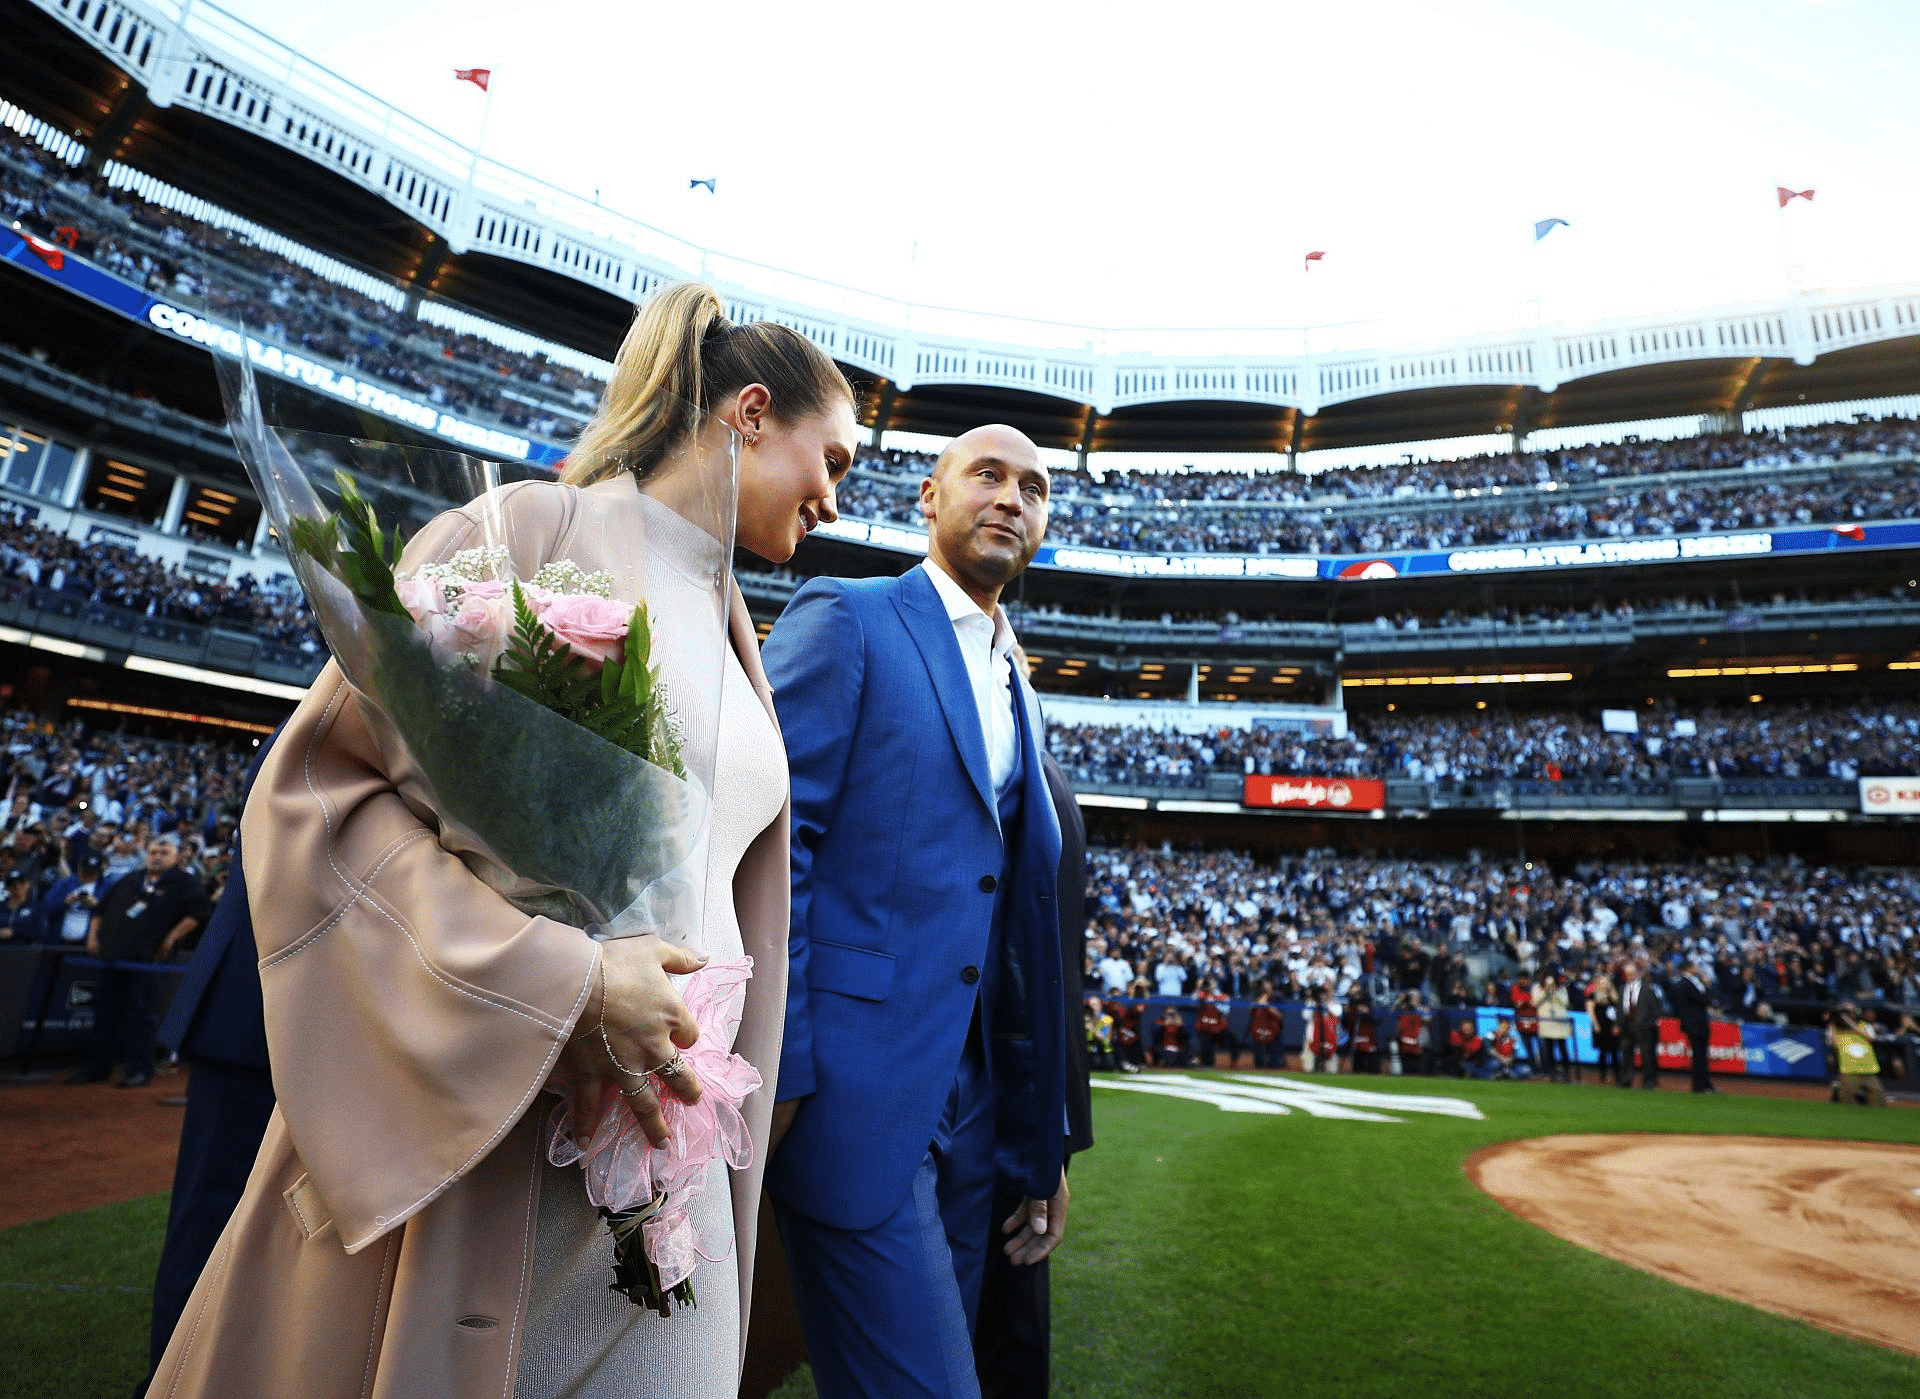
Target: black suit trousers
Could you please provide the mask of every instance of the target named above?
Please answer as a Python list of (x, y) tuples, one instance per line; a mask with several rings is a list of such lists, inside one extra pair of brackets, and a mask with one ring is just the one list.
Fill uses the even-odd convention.
[(1045, 1399), (1049, 1392), (1050, 1336), (1050, 1286), (1048, 1261), (1022, 1266), (1007, 1260), (1001, 1224), (1024, 1203), (1024, 1188), (1003, 1178), (996, 1188), (993, 1207), (991, 1239), (987, 1253), (974, 1345), (976, 1364), (982, 1399)]
[(1705, 1092), (1710, 1086), (1710, 1033), (1708, 1027), (1701, 1027), (1697, 1032), (1689, 1028), (1687, 1035), (1691, 1052), (1691, 1087), (1694, 1092)]
[(1638, 1054), (1642, 1087), (1657, 1087), (1659, 1070), (1658, 1055), (1659, 1028), (1657, 1022), (1643, 1026), (1628, 1022), (1623, 1028), (1620, 1086), (1625, 1087), (1631, 1086), (1634, 1072), (1634, 1055)]

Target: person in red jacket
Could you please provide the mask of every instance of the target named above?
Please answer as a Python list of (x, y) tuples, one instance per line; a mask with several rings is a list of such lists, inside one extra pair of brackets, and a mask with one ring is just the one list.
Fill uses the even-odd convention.
[(1380, 1058), (1378, 1050), (1378, 1020), (1371, 1002), (1363, 998), (1356, 1001), (1349, 1009), (1349, 1037), (1352, 1054), (1352, 1072), (1380, 1073)]
[(1285, 1015), (1274, 1003), (1271, 985), (1263, 981), (1255, 1003), (1249, 1013), (1249, 1034), (1255, 1069), (1285, 1068), (1285, 1052), (1282, 1042)]
[(1512, 1003), (1514, 1010), (1514, 1027), (1518, 1033), (1525, 1052), (1525, 1062), (1530, 1074), (1538, 1072), (1540, 1067), (1539, 1022), (1532, 986), (1528, 978), (1523, 976), (1516, 979), (1512, 992)]
[(1338, 1059), (1340, 1047), (1340, 1023), (1338, 1011), (1331, 999), (1324, 994), (1311, 1007), (1307, 1038), (1312, 1060), (1311, 1071), (1337, 1073), (1339, 1069)]
[(1106, 1010), (1113, 1020), (1116, 1062), (1122, 1072), (1138, 1073), (1143, 1069), (1145, 1048), (1140, 1030), (1140, 1003), (1136, 1000), (1112, 998), (1105, 1002)]
[(1196, 993), (1196, 1023), (1199, 1063), (1207, 1068), (1215, 1067), (1216, 1052), (1225, 1053), (1227, 1068), (1232, 1068), (1236, 1052), (1236, 1045), (1230, 1030), (1228, 1011), (1229, 997), (1219, 990), (1217, 982), (1209, 978), (1203, 980)]
[(1403, 1075), (1417, 1075), (1425, 1071), (1425, 1058), (1428, 1045), (1427, 1023), (1410, 996), (1402, 999), (1396, 1022), (1396, 1036)]
[(1169, 1004), (1163, 1011), (1160, 1021), (1155, 1025), (1153, 1039), (1157, 1066), (1164, 1068), (1183, 1068), (1189, 1063), (1190, 1033), (1178, 1008)]
[(1512, 1027), (1504, 1016), (1497, 1023), (1491, 1046), (1492, 1056), (1499, 1068), (1499, 1076), (1523, 1079), (1531, 1076), (1531, 1066), (1517, 1053)]
[(1462, 1075), (1482, 1079), (1495, 1078), (1495, 1070), (1489, 1063), (1486, 1043), (1471, 1020), (1460, 1021), (1451, 1034), (1450, 1041)]

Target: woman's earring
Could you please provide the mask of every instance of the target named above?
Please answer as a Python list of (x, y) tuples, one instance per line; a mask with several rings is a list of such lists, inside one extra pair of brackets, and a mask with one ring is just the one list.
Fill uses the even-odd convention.
[(744, 445), (749, 448), (756, 447), (758, 443), (760, 434), (754, 431), (748, 430), (742, 432), (742, 436)]

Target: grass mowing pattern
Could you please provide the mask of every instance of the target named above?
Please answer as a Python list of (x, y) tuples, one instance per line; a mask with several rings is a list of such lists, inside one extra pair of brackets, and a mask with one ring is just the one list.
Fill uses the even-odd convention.
[[(1398, 1125), (1223, 1113), (1206, 1104), (1095, 1090), (1097, 1148), (1075, 1164), (1068, 1240), (1055, 1264), (1055, 1394), (1086, 1399), (1150, 1394), (1155, 1399), (1244, 1399), (1288, 1395), (1523, 1395), (1783, 1398), (1920, 1393), (1920, 1361), (1678, 1286), (1562, 1241), (1509, 1215), (1467, 1181), (1460, 1162), (1477, 1147), (1512, 1138), (1575, 1132), (1699, 1132), (1920, 1142), (1920, 1114), (1777, 1099), (1503, 1083), (1361, 1077), (1341, 1086), (1466, 1097), (1483, 1108), (1487, 1121), (1409, 1115)], [(0, 1232), (0, 1277), (10, 1317), (0, 1396), (98, 1396), (121, 1399), (144, 1370), (147, 1297), (166, 1201), (159, 1196)], [(138, 1288), (139, 1292), (59, 1292), (13, 1288), (16, 1282)], [(814, 1391), (804, 1372), (781, 1387), (779, 1399), (803, 1399)]]
[(5, 1308), (6, 1341), (0, 1349), (0, 1397), (21, 1399), (124, 1399), (147, 1374), (151, 1287), (166, 1224), (168, 1195), (161, 1193), (88, 1211), (20, 1224), (0, 1232), (0, 1306)]
[(1920, 1115), (1778, 1099), (1548, 1086), (1360, 1077), (1343, 1085), (1463, 1096), (1481, 1106), (1486, 1122), (1416, 1115), (1391, 1125), (1223, 1113), (1201, 1104), (1096, 1090), (1096, 1149), (1076, 1164), (1067, 1260), (1055, 1271), (1055, 1393), (1076, 1396), (1138, 1393), (1177, 1396), (1485, 1394), (1794, 1396), (1920, 1393), (1920, 1361), (1678, 1286), (1560, 1240), (1509, 1215), (1466, 1180), (1462, 1159), (1488, 1143), (1546, 1134), (1668, 1131), (1920, 1141)]

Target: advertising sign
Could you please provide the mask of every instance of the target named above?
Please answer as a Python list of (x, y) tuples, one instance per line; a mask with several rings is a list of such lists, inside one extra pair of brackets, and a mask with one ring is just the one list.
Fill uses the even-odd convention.
[(1247, 807), (1343, 811), (1374, 811), (1384, 808), (1385, 784), (1381, 779), (1329, 778), (1291, 775), (1279, 776), (1256, 776), (1246, 776), (1243, 803)]
[[(1744, 1074), (1748, 1071), (1748, 1060), (1743, 1044), (1742, 1025), (1714, 1019), (1710, 1024), (1709, 1045), (1710, 1072)], [(1677, 1019), (1669, 1017), (1659, 1021), (1658, 1061), (1662, 1070), (1688, 1071), (1692, 1064), (1691, 1047)]]
[(1821, 1031), (1810, 1028), (1783, 1029), (1769, 1024), (1746, 1023), (1740, 1027), (1747, 1073), (1753, 1074), (1827, 1081), (1828, 1076), (1827, 1055)]
[(1920, 777), (1873, 777), (1859, 779), (1861, 811), (1868, 815), (1888, 815), (1920, 813)]

